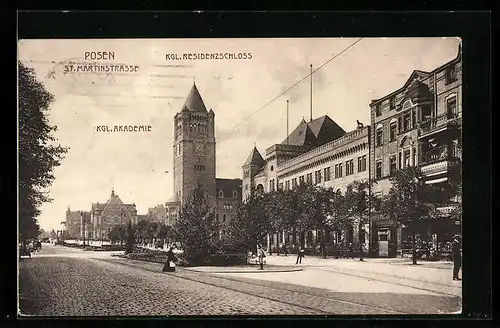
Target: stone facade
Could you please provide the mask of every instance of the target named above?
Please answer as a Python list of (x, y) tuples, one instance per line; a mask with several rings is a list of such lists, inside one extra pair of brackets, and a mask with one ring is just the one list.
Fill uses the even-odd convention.
[(123, 203), (121, 199), (115, 193), (113, 189), (109, 199), (106, 203), (93, 203), (90, 213), (89, 227), (87, 230), (87, 238), (99, 240), (109, 238), (109, 233), (112, 228), (117, 225), (124, 225), (130, 222), (135, 225), (138, 221), (138, 217), (135, 203), (129, 204)]
[[(377, 182), (372, 190), (381, 197), (390, 190), (391, 185), (389, 178), (396, 170), (411, 165), (420, 166), (428, 183), (438, 183), (445, 187), (452, 187), (461, 177), (461, 163), (462, 72), (461, 49), (458, 56), (453, 60), (430, 72), (426, 72), (417, 70), (412, 73), (403, 87), (382, 98), (372, 101), (370, 105), (371, 113), (371, 124), (374, 130), (370, 141), (374, 144), (371, 161), (371, 179)], [(373, 237), (376, 245), (381, 236), (388, 242), (393, 255), (402, 248), (402, 232), (401, 227), (395, 227), (381, 217), (377, 224), (377, 232)]]
[[(266, 149), (265, 160), (256, 148), (252, 150), (247, 160), (242, 167), (243, 171), (243, 192), (244, 198), (254, 193), (269, 192), (278, 189), (292, 189), (301, 184), (308, 183), (326, 188), (339, 189), (343, 192), (350, 183), (356, 180), (360, 181), (368, 180), (370, 126), (362, 127), (347, 133), (328, 116), (324, 116), (309, 122), (302, 120), (293, 132), (280, 144), (274, 145)], [(307, 247), (314, 247), (320, 231), (308, 231), (301, 237), (296, 234), (281, 231), (268, 237), (268, 250), (273, 250), (283, 243), (292, 247), (301, 244)], [(357, 242), (358, 236), (357, 225), (343, 231), (325, 232), (330, 245), (345, 242)], [(366, 225), (365, 232), (370, 229)]]
[(173, 173), (174, 177), (173, 196), (165, 203), (167, 222), (173, 224), (178, 216), (184, 202), (200, 182), (204, 187), (210, 202), (216, 211), (216, 215), (222, 221), (225, 217), (227, 221), (234, 213), (237, 203), (241, 201), (241, 179), (216, 179), (215, 115), (212, 109), (208, 111), (195, 84), (194, 83), (180, 112), (176, 114), (174, 118)]
[(81, 224), (81, 211), (73, 211), (68, 207), (67, 211), (66, 212), (66, 219), (65, 228), (66, 226), (65, 237), (67, 239), (75, 239), (80, 238)]

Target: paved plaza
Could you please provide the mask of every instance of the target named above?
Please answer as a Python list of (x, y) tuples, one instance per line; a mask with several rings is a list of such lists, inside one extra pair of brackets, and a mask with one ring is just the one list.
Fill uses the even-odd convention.
[(41, 252), (28, 259), (22, 259), (19, 264), (19, 304), (22, 315), (57, 316), (115, 316), (148, 315), (166, 316), (205, 315), (302, 315), (427, 314), (453, 313), (459, 311), (461, 306), (461, 283), (451, 280), (451, 268), (441, 267), (414, 266), (373, 259), (359, 260), (304, 258), (303, 264), (296, 266), (294, 256), (267, 256), (268, 268), (300, 267), (301, 271), (280, 270), (272, 271), (225, 272), (219, 268), (178, 268), (176, 273), (162, 273), (160, 263), (144, 262), (114, 257), (108, 252), (93, 252), (65, 247), (44, 244)]

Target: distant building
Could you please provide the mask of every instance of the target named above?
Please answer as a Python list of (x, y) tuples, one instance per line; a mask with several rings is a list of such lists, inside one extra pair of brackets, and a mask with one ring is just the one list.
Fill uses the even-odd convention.
[(167, 217), (165, 205), (161, 204), (156, 206), (155, 206), (148, 209), (147, 220), (154, 222), (166, 224), (168, 225), (171, 222), (168, 222)]
[[(391, 186), (389, 177), (399, 169), (412, 165), (420, 166), (426, 178), (426, 183), (437, 184), (445, 188), (453, 188), (461, 178), (461, 164), (462, 96), (462, 71), (461, 48), (456, 58), (430, 72), (415, 70), (402, 87), (381, 98), (371, 102), (371, 124), (374, 130), (372, 136), (373, 151), (371, 161), (372, 180), (376, 181), (373, 191), (380, 196), (388, 192)], [(396, 226), (384, 218), (378, 218), (375, 222), (376, 228), (372, 237), (380, 255), (393, 256), (404, 247), (403, 243), (407, 238), (403, 226)], [(460, 231), (460, 222), (456, 223), (447, 216), (458, 200), (450, 200), (450, 205), (441, 209), (442, 217), (433, 220), (420, 228), (423, 241), (430, 238), (436, 243), (449, 240), (451, 235)]]
[(173, 196), (165, 204), (167, 220), (168, 224), (174, 224), (186, 199), (196, 187), (198, 183), (202, 183), (210, 203), (215, 209), (216, 215), (220, 222), (228, 222), (233, 217), (236, 206), (241, 200), (241, 179), (216, 179), (215, 115), (212, 109), (208, 111), (195, 84), (194, 83), (180, 112), (175, 115), (174, 120), (173, 171)]
[(66, 213), (66, 219), (65, 224), (66, 228), (65, 235), (66, 239), (75, 239), (80, 238), (81, 220), (81, 211), (71, 211), (70, 207), (68, 206)]
[(109, 199), (106, 203), (93, 203), (90, 213), (90, 229), (88, 229), (88, 238), (97, 239), (108, 239), (109, 232), (115, 225), (124, 225), (131, 221), (132, 225), (137, 223), (138, 219), (137, 211), (135, 203), (130, 204), (124, 203), (115, 193), (113, 189)]
[[(266, 149), (265, 160), (255, 146), (243, 166), (243, 199), (255, 193), (269, 192), (278, 189), (291, 190), (302, 184), (311, 184), (328, 188), (340, 189), (344, 193), (348, 184), (356, 180), (368, 180), (369, 134), (369, 127), (360, 127), (354, 131), (346, 132), (327, 115), (308, 122), (302, 120), (299, 124), (281, 144), (276, 144)], [(341, 231), (309, 231), (300, 236), (294, 231), (282, 231), (268, 237), (268, 249), (274, 250), (278, 246), (284, 243), (289, 246), (296, 246), (315, 247), (317, 242), (321, 239), (321, 234), (326, 233), (325, 238), (330, 246), (344, 242), (356, 242), (358, 238), (358, 224)], [(364, 229), (368, 232), (368, 225)]]

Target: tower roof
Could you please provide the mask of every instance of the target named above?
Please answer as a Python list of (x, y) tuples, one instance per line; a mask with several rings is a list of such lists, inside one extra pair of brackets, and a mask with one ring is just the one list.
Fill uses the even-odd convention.
[(186, 99), (183, 109), (184, 110), (186, 109), (190, 111), (202, 111), (206, 112), (207, 110), (200, 94), (195, 84), (194, 83)]
[(313, 121), (307, 122), (303, 119), (297, 127), (293, 131), (288, 138), (283, 141), (282, 144), (287, 144), (292, 145), (303, 146), (307, 145), (312, 146), (318, 146), (340, 137), (346, 132), (327, 115), (314, 119)]
[(285, 139), (281, 144), (286, 144), (300, 146), (309, 145), (314, 144), (315, 136), (313, 132), (310, 128), (307, 122), (303, 118), (300, 123), (290, 134), (287, 139)]
[(259, 152), (256, 147), (254, 147), (246, 161), (244, 165), (251, 165), (249, 164), (261, 166), (265, 164), (265, 162), (263, 158)]

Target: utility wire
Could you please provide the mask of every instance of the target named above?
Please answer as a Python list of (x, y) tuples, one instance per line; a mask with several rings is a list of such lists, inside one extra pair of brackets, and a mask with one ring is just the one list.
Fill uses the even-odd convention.
[[(233, 134), (238, 126), (268, 106), (276, 100), (295, 87), (308, 78), (313, 74), (325, 66), (338, 57), (351, 48), (363, 39), (363, 36), (350, 45), (318, 67), (298, 81), (275, 97), (243, 119), (231, 128)], [(219, 140), (218, 136), (215, 140)]]

